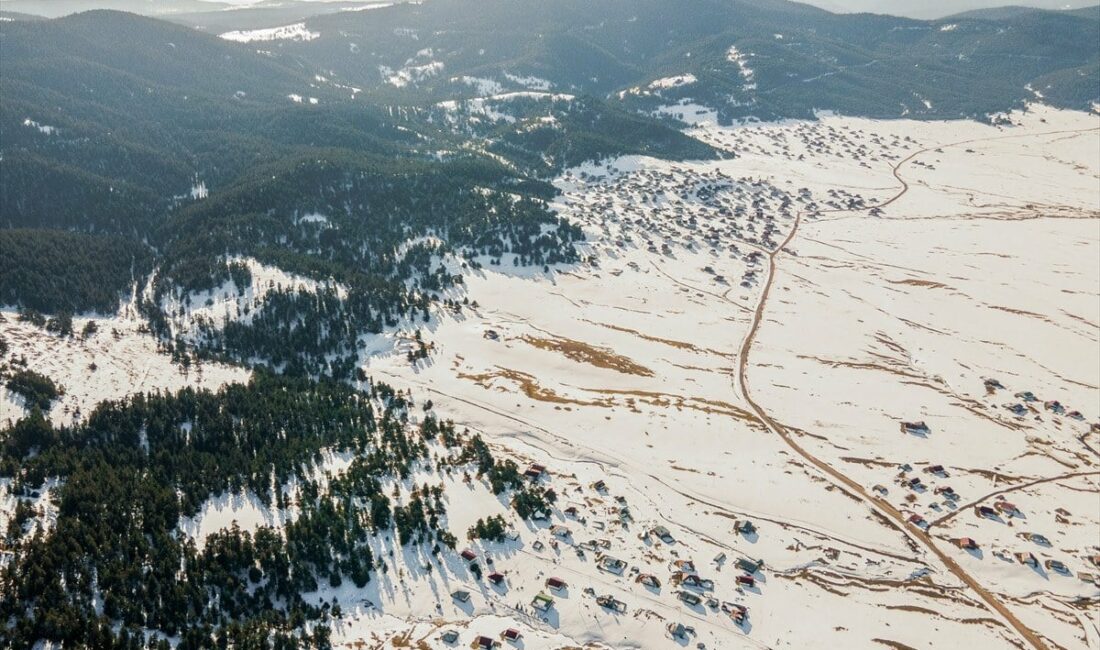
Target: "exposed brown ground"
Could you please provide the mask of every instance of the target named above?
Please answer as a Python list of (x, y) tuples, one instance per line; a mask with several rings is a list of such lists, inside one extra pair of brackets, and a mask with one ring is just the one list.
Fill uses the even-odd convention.
[(655, 374), (649, 369), (624, 356), (620, 355), (609, 349), (595, 346), (582, 342), (560, 337), (547, 338), (524, 335), (520, 337), (522, 341), (537, 348), (558, 353), (574, 361), (622, 373), (647, 377), (651, 377)]

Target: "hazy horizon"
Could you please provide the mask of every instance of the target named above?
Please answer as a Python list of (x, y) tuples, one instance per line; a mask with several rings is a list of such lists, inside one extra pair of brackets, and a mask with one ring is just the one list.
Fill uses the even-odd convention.
[(1097, 5), (1094, 0), (894, 0), (798, 0), (836, 13), (856, 13), (863, 12), (887, 14), (922, 19), (935, 19), (973, 10), (1012, 6), (1032, 7), (1040, 9), (1057, 10), (1075, 9)]
[[(795, 0), (836, 13), (878, 13), (920, 19), (936, 19), (971, 10), (1011, 6), (1031, 7), (1052, 10), (1074, 9), (1098, 5), (1094, 0)], [(181, 6), (190, 5), (185, 11), (201, 10), (203, 4), (245, 7), (264, 4), (265, 0), (0, 0), (0, 10), (16, 11), (51, 17), (97, 8), (123, 9), (153, 15), (179, 12)], [(301, 0), (320, 4), (340, 0)], [(140, 11), (138, 5), (144, 5), (145, 11)], [(383, 4), (390, 0), (376, 0)], [(365, 5), (373, 0), (364, 0)]]

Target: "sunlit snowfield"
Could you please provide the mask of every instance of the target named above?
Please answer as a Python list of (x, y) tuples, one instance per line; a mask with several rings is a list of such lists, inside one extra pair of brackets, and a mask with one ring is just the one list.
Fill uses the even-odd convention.
[[(447, 480), (449, 527), (460, 539), (477, 518), (499, 513), (514, 523), (520, 539), (491, 547), (505, 588), (474, 580), (463, 562), (443, 561), (380, 537), (375, 554), (391, 565), (363, 590), (323, 588), (315, 601), (339, 599), (346, 616), (332, 628), (340, 647), (440, 647), (439, 630), (464, 628), (496, 638), (504, 627), (521, 627), (525, 648), (573, 646), (668, 647), (668, 624), (688, 624), (707, 647), (1012, 648), (1022, 643), (1021, 624), (1055, 648), (1100, 648), (1098, 611), (1075, 600), (1096, 594), (1095, 573), (1100, 434), (1089, 431), (1100, 410), (1100, 116), (1034, 107), (1000, 128), (973, 122), (882, 121), (826, 116), (817, 121), (720, 127), (701, 108), (675, 107), (695, 136), (730, 153), (727, 160), (675, 163), (634, 156), (572, 169), (557, 177), (559, 214), (585, 227), (587, 263), (544, 270), (501, 264), (465, 274), (464, 296), (478, 306), (368, 338), (360, 361), (367, 374), (401, 387), (519, 458), (547, 466), (560, 496), (555, 516), (572, 530), (568, 540), (523, 520), (493, 495)], [(94, 402), (140, 390), (240, 381), (246, 372), (213, 364), (180, 371), (124, 311), (90, 340), (47, 350), (46, 335), (8, 315), (1, 326), (14, 351), (44, 365), (68, 390), (51, 415), (60, 423), (84, 416)], [(251, 262), (253, 287), (230, 286), (172, 305), (176, 331), (185, 334), (198, 323), (248, 317), (273, 285), (313, 288), (317, 283)], [(223, 496), (180, 527), (200, 539), (222, 526), (278, 525), (294, 512), (272, 513), (246, 494)], [(676, 561), (690, 559), (713, 586), (698, 592), (719, 604), (690, 606), (677, 599)], [(551, 575), (569, 582), (547, 616), (530, 606)], [(737, 583), (739, 558), (765, 561), (752, 586)], [(408, 362), (415, 326), (432, 349), (428, 360)], [(749, 617), (739, 626), (722, 611), (722, 603), (744, 603)], [(628, 563), (621, 576), (596, 567), (601, 553)], [(626, 615), (607, 610), (584, 590), (626, 602)], [(6, 421), (24, 412), (18, 399), (0, 390)], [(324, 469), (338, 475), (348, 460), (332, 456)], [(619, 497), (625, 499), (634, 522), (623, 527)], [(674, 544), (647, 533), (656, 526), (668, 528)], [(659, 578), (660, 589), (636, 582), (641, 573)], [(457, 588), (473, 592), (467, 604), (450, 598)], [(738, 534), (734, 523), (748, 519), (757, 531)], [(956, 538), (973, 538), (979, 549), (956, 548)], [(1018, 562), (1019, 552), (1034, 554), (1036, 568)], [(1049, 546), (1022, 537), (1039, 532)], [(997, 513), (978, 518), (979, 505)]]

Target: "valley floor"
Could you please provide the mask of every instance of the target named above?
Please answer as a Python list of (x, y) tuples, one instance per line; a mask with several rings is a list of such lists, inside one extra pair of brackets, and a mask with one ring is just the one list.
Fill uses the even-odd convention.
[[(504, 503), (454, 481), (447, 484), (449, 527), (461, 539), (474, 520), (499, 512), (513, 523), (518, 539), (472, 547), (506, 577), (499, 587), (476, 579), (461, 562), (440, 561), (380, 538), (376, 554), (394, 566), (362, 592), (348, 586), (315, 594), (318, 602), (339, 598), (345, 616), (332, 627), (338, 647), (446, 647), (439, 634), (454, 629), (462, 646), (512, 627), (524, 633), (516, 647), (759, 648), (1100, 648), (1100, 507), (1100, 282), (1100, 116), (1034, 107), (1000, 128), (972, 122), (879, 121), (827, 116), (817, 121), (720, 127), (699, 114), (692, 134), (729, 152), (727, 160), (674, 163), (634, 156), (571, 170), (558, 179), (560, 214), (585, 226), (588, 262), (545, 271), (503, 264), (467, 273), (463, 295), (477, 304), (458, 315), (441, 312), (421, 332), (433, 351), (427, 360), (408, 362), (412, 328), (370, 339), (360, 359), (366, 374), (403, 388), (514, 457), (545, 466), (560, 497), (550, 522), (524, 523)], [(66, 418), (126, 389), (173, 388), (188, 377), (134, 342), (140, 363), (115, 363), (115, 348), (140, 337), (127, 331), (100, 342), (93, 376), (83, 353), (55, 349), (41, 367), (67, 387)], [(237, 519), (245, 526), (280, 521), (244, 495), (220, 499), (182, 529), (198, 535)], [(16, 354), (40, 355), (41, 342), (10, 314), (0, 325)], [(694, 607), (678, 599), (676, 582), (693, 573), (708, 581)], [(243, 371), (211, 364), (202, 371), (205, 382), (240, 381)], [(6, 417), (22, 410), (16, 397), (0, 394)], [(530, 604), (541, 591), (555, 598), (547, 613)], [(621, 574), (597, 566), (608, 556), (626, 562)], [(744, 623), (732, 621), (727, 603), (748, 607)], [(605, 594), (626, 605), (621, 613), (596, 604)], [(678, 639), (668, 632), (677, 622), (694, 629)], [(543, 583), (559, 577), (569, 586), (553, 593)], [(471, 592), (468, 603), (450, 598), (457, 588)], [(637, 582), (644, 573), (657, 577), (659, 588)], [(972, 538), (977, 548), (958, 548), (959, 538)], [(762, 562), (761, 570), (747, 573), (745, 561)]]

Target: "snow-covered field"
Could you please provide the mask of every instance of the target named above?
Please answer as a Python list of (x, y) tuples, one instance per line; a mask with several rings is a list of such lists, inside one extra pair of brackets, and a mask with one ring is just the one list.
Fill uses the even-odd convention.
[[(347, 584), (312, 595), (316, 602), (338, 600), (345, 615), (332, 628), (336, 647), (447, 647), (440, 635), (455, 630), (460, 648), (513, 627), (524, 635), (515, 647), (714, 648), (976, 648), (1051, 647), (1100, 649), (1100, 456), (1100, 357), (1100, 117), (1033, 107), (1005, 128), (970, 122), (877, 121), (824, 115), (817, 121), (719, 127), (701, 106), (664, 109), (694, 113), (692, 135), (737, 154), (723, 161), (671, 162), (631, 156), (572, 169), (560, 176), (555, 210), (585, 227), (590, 262), (546, 270), (502, 264), (467, 273), (462, 293), (477, 305), (419, 324), (432, 356), (411, 364), (404, 353), (411, 324), (368, 341), (360, 360), (367, 374), (433, 401), (438, 414), (483, 435), (498, 454), (545, 465), (559, 498), (550, 522), (526, 523), (482, 486), (443, 476), (450, 529), (461, 540), (477, 518), (501, 513), (518, 535), (513, 541), (469, 546), (502, 584), (477, 579), (455, 553), (439, 556), (380, 537), (372, 550), (389, 568), (361, 591)], [(4, 336), (68, 391), (54, 414), (86, 413), (93, 399), (198, 381), (151, 347), (151, 339), (112, 320), (91, 342), (60, 341), (5, 314)], [(275, 285), (316, 291), (318, 284), (242, 259), (254, 281), (178, 300), (175, 331), (186, 333), (198, 322), (245, 318)], [(271, 512), (246, 493), (215, 498), (181, 530), (200, 539), (222, 526), (278, 525), (294, 512)], [(204, 385), (245, 378), (242, 370), (205, 364)], [(320, 470), (337, 474), (349, 460), (333, 456)], [(540, 591), (555, 601), (545, 613), (532, 607)], [(597, 595), (623, 603), (622, 612), (598, 605)], [(703, 597), (695, 606), (678, 599), (680, 589)], [(668, 633), (677, 623), (694, 629), (680, 639)], [(623, 561), (622, 572), (600, 567), (609, 557)], [(1019, 563), (1017, 553), (1034, 554), (1035, 568)], [(740, 625), (725, 610), (748, 608)], [(567, 584), (555, 592), (544, 583), (552, 576)], [(958, 538), (972, 538), (978, 548), (958, 549)]]
[[(615, 647), (669, 646), (664, 622), (692, 624), (707, 647), (964, 647), (1007, 647), (1023, 642), (1015, 628), (924, 545), (914, 525), (894, 524), (763, 426), (740, 392), (741, 349), (768, 278), (768, 259), (798, 222), (798, 231), (775, 258), (775, 275), (744, 373), (751, 397), (811, 455), (833, 467), (900, 512), (931, 523), (959, 508), (960, 515), (932, 525), (930, 540), (1024, 625), (1059, 647), (1097, 647), (1095, 544), (1100, 536), (1096, 453), (1078, 439), (1100, 415), (1100, 197), (1097, 116), (1033, 108), (1008, 129), (973, 123), (883, 122), (826, 116), (819, 121), (718, 127), (703, 120), (694, 134), (739, 155), (722, 162), (672, 163), (634, 157), (571, 170), (559, 179), (561, 213), (586, 225), (595, 264), (542, 272), (512, 269), (510, 260), (467, 279), (467, 292), (480, 306), (461, 320), (439, 319), (426, 334), (437, 350), (430, 361), (411, 366), (399, 352), (364, 358), (369, 374), (416, 388), (449, 415), (561, 473), (605, 480), (629, 502), (637, 520), (670, 528), (678, 545), (657, 552), (635, 538), (647, 525), (637, 525), (608, 551), (666, 582), (671, 550), (694, 559), (720, 599), (749, 605), (749, 624), (740, 629), (720, 612), (683, 606), (666, 587), (658, 595), (628, 580), (608, 583), (604, 574), (564, 552), (544, 570), (627, 601), (630, 615), (613, 616), (586, 602), (558, 601), (554, 629), (579, 643), (598, 640)], [(767, 583), (756, 593), (732, 590), (736, 569), (707, 566), (718, 552), (765, 560)], [(1017, 488), (1005, 495), (1029, 520), (977, 520), (972, 509), (987, 494)], [(542, 581), (527, 557), (497, 563), (525, 577), (508, 581), (527, 603)], [(1014, 532), (1045, 534), (1055, 545), (1036, 553), (1040, 571), (1017, 563), (1012, 554), (1034, 546)], [(1004, 408), (1032, 390), (1040, 401), (1021, 419)], [(732, 531), (734, 518), (751, 518), (761, 531), (752, 541)], [(1051, 399), (1082, 413), (1083, 422), (1043, 408)], [(927, 422), (928, 435), (902, 434), (902, 420)], [(954, 548), (952, 538), (973, 537), (985, 555)], [(1069, 576), (1042, 567), (1046, 559), (1062, 561)], [(902, 487), (900, 478), (921, 477), (924, 489)], [(985, 378), (1006, 387), (987, 392)], [(1073, 516), (1058, 523), (1060, 506)]]
[[(117, 399), (133, 394), (158, 390), (177, 390), (187, 386), (215, 389), (228, 383), (248, 381), (250, 373), (247, 369), (211, 362), (194, 363), (185, 367), (159, 349), (155, 338), (144, 329), (144, 321), (129, 304), (113, 317), (79, 316), (73, 318), (74, 337), (62, 337), (19, 319), (16, 311), (9, 309), (0, 310), (0, 333), (9, 346), (8, 358), (23, 360), (26, 368), (50, 377), (64, 392), (49, 410), (49, 417), (56, 426), (88, 417), (98, 402)], [(7, 426), (27, 413), (22, 399), (0, 383), (0, 426)], [(81, 334), (89, 321), (95, 324), (96, 332), (86, 337)]]

